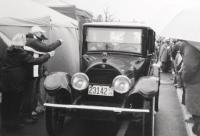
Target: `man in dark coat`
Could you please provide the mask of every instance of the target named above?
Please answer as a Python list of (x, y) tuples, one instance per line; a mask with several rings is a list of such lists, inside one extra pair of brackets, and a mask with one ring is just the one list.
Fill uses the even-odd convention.
[(23, 95), (27, 90), (26, 91), (27, 85), (27, 81), (29, 74), (29, 69), (35, 64), (39, 64), (43, 63), (49, 59), (50, 58), (50, 54), (48, 53), (41, 56), (37, 58), (35, 58), (27, 51), (23, 49), (23, 46), (19, 46), (14, 44), (11, 47), (7, 48), (7, 55), (4, 62), (3, 67), (3, 85), (2, 114), (2, 127), (5, 128), (15, 129), (19, 127), (20, 121), (19, 112)]
[(62, 40), (58, 40), (50, 44), (46, 44), (42, 41), (45, 40), (47, 40), (45, 36), (42, 34), (41, 37), (36, 36), (32, 33), (28, 33), (26, 36), (27, 40), (26, 46), (30, 47), (36, 50), (36, 51), (43, 52), (49, 52), (54, 50), (62, 44)]
[[(44, 75), (45, 69), (44, 65), (35, 65), (31, 67), (29, 67), (29, 73), (28, 82), (27, 82), (29, 87), (24, 95), (23, 99), (22, 110), (22, 114), (24, 117), (24, 122), (27, 123), (31, 123), (35, 122), (34, 118), (31, 114), (33, 110), (34, 111), (37, 105), (38, 101), (38, 96), (40, 93), (40, 83), (41, 79)], [(62, 40), (58, 40), (48, 45), (42, 41), (47, 39), (44, 35), (45, 31), (39, 27), (37, 26), (35, 26), (31, 28), (31, 32), (30, 33), (26, 35), (26, 44), (25, 49), (29, 50), (31, 51), (33, 56), (35, 57), (39, 57), (39, 55), (34, 53), (35, 51), (44, 52), (49, 52), (54, 50), (62, 44)], [(26, 47), (31, 47), (29, 48)]]
[(162, 44), (160, 49), (159, 56), (159, 60), (161, 63), (161, 68), (163, 72), (168, 72), (168, 65), (170, 57), (169, 56), (169, 51), (167, 42), (165, 42), (164, 44), (163, 42), (163, 46)]

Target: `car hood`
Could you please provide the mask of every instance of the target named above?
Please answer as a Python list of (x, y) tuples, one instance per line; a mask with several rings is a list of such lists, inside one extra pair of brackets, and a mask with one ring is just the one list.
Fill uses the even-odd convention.
[[(138, 70), (143, 66), (145, 62), (145, 58), (139, 57), (140, 56), (124, 55), (108, 55), (106, 58), (101, 55), (97, 54), (93, 55), (85, 55), (84, 58), (87, 61), (88, 65), (88, 69), (96, 65), (101, 64), (105, 64), (110, 65), (114, 67), (119, 70), (120, 73), (124, 75), (127, 75), (132, 72), (130, 71)], [(103, 61), (104, 58), (107, 61)]]

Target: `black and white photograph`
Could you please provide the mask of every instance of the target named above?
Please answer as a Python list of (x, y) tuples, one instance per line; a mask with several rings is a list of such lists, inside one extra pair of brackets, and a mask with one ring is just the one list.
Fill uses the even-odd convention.
[(200, 136), (200, 0), (195, 0), (0, 0), (0, 136)]

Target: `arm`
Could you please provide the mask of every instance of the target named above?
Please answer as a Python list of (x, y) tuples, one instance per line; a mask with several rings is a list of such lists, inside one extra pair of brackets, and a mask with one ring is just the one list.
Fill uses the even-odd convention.
[(41, 56), (37, 58), (34, 58), (32, 54), (24, 50), (20, 53), (20, 56), (23, 62), (29, 64), (36, 65), (41, 64), (47, 61), (50, 57), (50, 55), (48, 53)]
[(54, 50), (61, 45), (61, 41), (59, 40), (57, 40), (57, 41), (50, 44), (45, 44), (45, 43), (38, 41), (40, 40), (34, 39), (32, 39), (28, 41), (27, 42), (26, 46), (28, 46), (38, 51), (43, 52), (49, 52)]

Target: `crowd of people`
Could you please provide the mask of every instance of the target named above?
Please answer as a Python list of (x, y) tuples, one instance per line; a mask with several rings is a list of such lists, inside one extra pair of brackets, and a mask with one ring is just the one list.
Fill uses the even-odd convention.
[(44, 63), (48, 61), (52, 57), (54, 56), (55, 52), (54, 50), (60, 46), (64, 42), (60, 39), (52, 43), (47, 45), (44, 41), (48, 39), (45, 35), (45, 30), (38, 26), (33, 26), (28, 34), (23, 34), (19, 33), (15, 35), (12, 39), (11, 44), (6, 50), (6, 56), (1, 67), (1, 80), (2, 84), (1, 88), (2, 94), (2, 128), (4, 129), (15, 130), (21, 128), (26, 124), (32, 124), (37, 122), (39, 113), (44, 111), (44, 107), (42, 107), (42, 103), (43, 99), (41, 97), (41, 93), (42, 88), (41, 81), (48, 73)]
[(200, 86), (200, 55), (199, 48), (200, 44), (198, 42), (194, 42), (182, 40), (166, 39), (161, 38), (157, 40), (156, 45), (158, 52), (158, 60), (160, 63), (162, 72), (168, 72), (172, 73), (173, 77), (172, 78), (174, 82), (174, 86), (180, 88), (182, 88), (183, 91), (182, 96), (182, 104), (186, 106), (187, 111), (193, 116), (191, 117), (192, 118), (185, 120), (193, 123), (192, 132), (198, 136), (200, 136), (200, 98), (199, 100), (200, 94), (199, 88)]
[(184, 41), (180, 40), (168, 39), (161, 38), (157, 40), (156, 45), (158, 53), (158, 60), (161, 65), (161, 71), (165, 73), (172, 73), (173, 77), (172, 78), (174, 82), (174, 86), (180, 88), (184, 88), (183, 85), (182, 79), (181, 78), (181, 74), (183, 65), (183, 61), (184, 45)]

